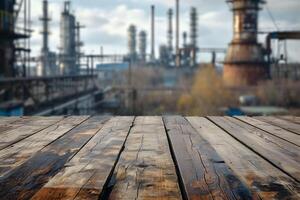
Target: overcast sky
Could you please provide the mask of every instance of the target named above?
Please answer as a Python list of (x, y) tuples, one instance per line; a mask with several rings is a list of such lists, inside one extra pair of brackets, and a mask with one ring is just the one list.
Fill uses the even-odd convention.
[[(145, 30), (150, 34), (150, 4), (156, 5), (156, 38), (157, 50), (160, 43), (166, 43), (167, 21), (166, 13), (168, 8), (173, 8), (175, 0), (72, 0), (72, 9), (80, 22), (86, 26), (82, 31), (82, 39), (85, 45), (84, 49), (86, 53), (99, 53), (101, 44), (104, 48), (104, 53), (114, 53), (121, 54), (127, 52), (127, 29), (130, 24), (135, 24), (139, 30)], [(232, 14), (224, 0), (181, 0), (181, 32), (189, 30), (189, 11), (191, 6), (197, 7), (199, 14), (199, 47), (226, 47), (232, 37)], [(280, 30), (300, 30), (300, 0), (268, 0), (260, 14), (259, 25), (261, 31), (275, 31), (276, 29), (267, 11), (267, 7), (274, 17)], [(63, 7), (63, 0), (49, 0), (49, 10), (52, 20), (50, 24), (51, 29), (50, 44), (51, 51), (58, 51), (59, 43), (59, 24), (60, 14)], [(33, 55), (38, 55), (41, 48), (41, 23), (38, 19), (42, 15), (41, 0), (32, 0), (32, 16), (34, 33), (32, 39)], [(288, 44), (290, 61), (300, 61), (300, 42), (290, 41)], [(263, 42), (264, 37), (260, 37), (260, 41)], [(150, 49), (148, 45), (148, 53)]]

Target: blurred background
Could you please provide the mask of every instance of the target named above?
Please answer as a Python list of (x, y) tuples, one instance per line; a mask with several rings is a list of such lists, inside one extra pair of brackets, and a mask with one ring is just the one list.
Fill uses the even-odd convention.
[(0, 116), (48, 115), (167, 115), (171, 114), (190, 115), (300, 115), (300, 4), (299, 0), (172, 0), (113, 0), (109, 1), (99, 0), (90, 1), (36, 0), (1, 0), (0, 5)]

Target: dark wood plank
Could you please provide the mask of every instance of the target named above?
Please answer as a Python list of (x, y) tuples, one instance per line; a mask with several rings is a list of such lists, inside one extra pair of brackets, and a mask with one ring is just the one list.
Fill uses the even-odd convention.
[[(25, 125), (19, 126), (11, 130), (5, 132), (1, 134), (0, 146), (0, 150), (2, 150), (32, 135), (37, 133), (42, 130), (43, 130), (56, 123), (63, 119), (65, 117), (37, 117), (32, 120), (26, 121)], [(25, 122), (21, 122), (22, 125)]]
[(300, 148), (276, 137), (252, 126), (241, 121), (237, 119), (229, 117), (209, 117), (212, 121), (221, 127), (225, 130), (231, 135), (238, 140), (249, 147), (262, 156), (270, 162), (288, 174), (296, 180), (300, 182)]
[(64, 169), (60, 172), (45, 185), (32, 199), (48, 200), (57, 199), (86, 199), (91, 200), (93, 199), (98, 200), (104, 186), (111, 174), (123, 147), (127, 136), (133, 123), (134, 117), (115, 117), (106, 123), (103, 127), (67, 164)]
[(0, 177), (1, 177), (8, 173), (28, 160), (33, 154), (37, 152), (57, 139), (81, 123), (89, 117), (87, 116), (80, 117), (68, 117), (61, 121), (23, 140), (1, 151), (0, 152)]
[(252, 191), (257, 192), (260, 198), (268, 200), (273, 199), (281, 200), (284, 199), (300, 199), (300, 188), (299, 183), (294, 180), (277, 168), (251, 150), (227, 133), (205, 118), (197, 117), (188, 117), (187, 119), (202, 137), (208, 141), (222, 158), (234, 171), (249, 187)]
[(68, 161), (71, 158), (102, 128), (103, 124), (107, 121), (108, 117), (92, 117), (69, 132), (59, 139), (49, 145), (45, 148), (38, 152), (36, 154), (23, 164), (4, 176), (0, 178), (0, 199), (4, 199), (8, 200), (13, 199), (29, 199), (46, 183), (61, 170)]
[(161, 117), (138, 117), (135, 122), (134, 126), (131, 131), (124, 150), (117, 165), (114, 173), (115, 183), (109, 199), (135, 199), (139, 200), (150, 199), (154, 200), (157, 199), (175, 199), (173, 200), (181, 199), (181, 195), (179, 187), (174, 164), (172, 160), (170, 151), (168, 146), (168, 142), (164, 127), (163, 122)]
[(298, 124), (281, 119), (274, 117), (254, 117), (257, 119), (268, 123), (285, 129), (294, 133), (300, 135), (300, 124)]
[(164, 120), (178, 167), (180, 172), (181, 178), (184, 184), (184, 188), (188, 199), (255, 199), (255, 193), (253, 196), (250, 191), (238, 178), (234, 173), (206, 140), (201, 137), (185, 118), (181, 117), (164, 117)]
[(291, 132), (281, 128), (267, 123), (250, 117), (241, 116), (243, 117), (235, 117), (238, 119), (242, 121), (260, 129), (278, 137), (287, 141), (300, 147), (300, 136), (295, 134)]

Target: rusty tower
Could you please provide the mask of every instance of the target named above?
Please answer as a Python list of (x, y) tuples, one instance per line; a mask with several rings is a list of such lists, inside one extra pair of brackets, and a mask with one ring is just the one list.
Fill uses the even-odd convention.
[(232, 9), (233, 13), (233, 28), (234, 34), (232, 42), (229, 44), (228, 51), (224, 64), (224, 79), (227, 85), (231, 86), (246, 85), (254, 85), (258, 83), (258, 81), (265, 79), (267, 76), (268, 66), (264, 58), (264, 54), (262, 45), (258, 43), (257, 39), (258, 19), (258, 15), (261, 5), (265, 2), (262, 0), (227, 0)]

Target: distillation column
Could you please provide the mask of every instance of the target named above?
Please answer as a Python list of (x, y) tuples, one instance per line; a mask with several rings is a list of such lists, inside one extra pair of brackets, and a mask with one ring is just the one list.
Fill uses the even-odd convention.
[(258, 14), (260, 6), (263, 2), (262, 0), (228, 0), (228, 3), (232, 6), (234, 25), (233, 29), (234, 33), (233, 40), (229, 45), (227, 54), (225, 59), (224, 66), (224, 79), (227, 85), (231, 86), (248, 85), (254, 85), (267, 77), (268, 66), (264, 58), (264, 54), (263, 50), (262, 45), (257, 42)]

